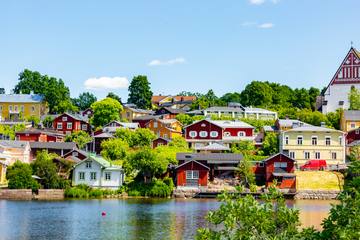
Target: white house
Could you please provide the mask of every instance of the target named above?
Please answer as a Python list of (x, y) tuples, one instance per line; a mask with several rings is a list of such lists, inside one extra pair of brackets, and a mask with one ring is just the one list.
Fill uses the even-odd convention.
[(338, 69), (335, 73), (331, 81), (327, 87), (325, 92), (323, 96), (322, 105), (322, 112), (325, 114), (329, 112), (335, 112), (339, 108), (344, 109), (348, 109), (349, 107), (348, 95), (352, 86), (360, 90), (360, 52), (355, 49), (352, 46), (348, 53)]
[(103, 188), (118, 189), (123, 184), (125, 177), (124, 170), (119, 166), (112, 165), (112, 164), (100, 156), (90, 155), (89, 157), (83, 160), (74, 166), (73, 173), (73, 177), (72, 181), (73, 185), (85, 184), (91, 187), (98, 188)]

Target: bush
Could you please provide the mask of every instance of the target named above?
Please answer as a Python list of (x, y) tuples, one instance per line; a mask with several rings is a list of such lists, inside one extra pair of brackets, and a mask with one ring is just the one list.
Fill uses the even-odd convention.
[(101, 189), (96, 188), (92, 188), (87, 185), (83, 184), (81, 184), (74, 187), (69, 188), (71, 187), (66, 188), (65, 193), (65, 197), (70, 198), (102, 198), (102, 197), (116, 194), (120, 193), (119, 190)]
[(137, 196), (158, 197), (167, 197), (171, 196), (174, 186), (174, 184), (171, 178), (164, 178), (164, 180), (160, 180), (156, 179), (153, 180), (149, 183), (139, 183), (133, 182), (131, 183), (127, 186), (128, 190), (128, 195), (131, 196)]
[(38, 182), (34, 179), (32, 177), (32, 170), (30, 165), (19, 161), (16, 161), (14, 164), (7, 169), (7, 173), (6, 177), (8, 180), (8, 187), (11, 189), (33, 189), (31, 190), (36, 191), (38, 190), (40, 186)]

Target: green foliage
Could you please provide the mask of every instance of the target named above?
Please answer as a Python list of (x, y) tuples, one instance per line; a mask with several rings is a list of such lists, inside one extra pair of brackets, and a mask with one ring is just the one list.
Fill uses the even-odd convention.
[(266, 132), (265, 135), (263, 143), (262, 148), (259, 152), (259, 155), (268, 156), (275, 154), (279, 152), (279, 139), (277, 134), (273, 132)]
[(62, 188), (64, 184), (60, 182), (63, 180), (61, 179), (60, 179), (57, 172), (57, 168), (55, 163), (53, 163), (53, 159), (57, 157), (57, 155), (55, 154), (50, 154), (46, 151), (44, 150), (45, 151), (38, 152), (36, 158), (36, 159), (31, 165), (33, 172), (33, 174), (41, 178), (41, 182), (44, 188), (47, 189), (53, 189)]
[(43, 120), (42, 123), (45, 128), (52, 128), (52, 126), (54, 118), (50, 116), (46, 116)]
[(129, 95), (128, 102), (134, 104), (139, 108), (144, 109), (151, 109), (152, 105), (151, 104), (151, 99), (153, 94), (150, 88), (150, 84), (146, 76), (138, 75), (140, 76), (135, 76), (132, 80), (130, 85), (128, 89), (129, 93)]
[[(14, 91), (16, 93), (23, 93), (28, 94), (32, 91), (35, 93), (43, 95), (48, 103), (50, 112), (53, 113), (61, 109), (57, 106), (61, 105), (65, 106), (64, 102), (70, 102), (70, 92), (68, 87), (64, 84), (63, 80), (54, 78), (55, 77), (50, 77), (46, 75), (42, 75), (36, 71), (31, 71), (26, 69), (19, 74), (19, 83), (15, 86)], [(62, 107), (61, 110), (64, 110)], [(67, 110), (71, 109), (66, 109)]]
[(131, 196), (137, 196), (158, 197), (168, 197), (172, 195), (172, 193), (174, 186), (173, 182), (171, 178), (164, 178), (163, 180), (155, 179), (153, 180), (149, 183), (138, 183), (134, 182), (130, 183), (127, 187), (128, 195)]
[(264, 126), (273, 126), (275, 124), (275, 120), (256, 119), (246, 118), (241, 118), (240, 120), (249, 124), (255, 127), (255, 132), (259, 132)]
[(78, 107), (74, 106), (71, 100), (72, 99), (61, 100), (55, 107), (54, 105), (53, 111), (58, 113), (71, 112), (77, 112), (79, 110)]
[(227, 104), (231, 102), (233, 102), (240, 103), (241, 101), (241, 97), (240, 93), (235, 92), (233, 93), (227, 93), (220, 98), (221, 101)]
[(35, 179), (32, 178), (32, 169), (30, 165), (19, 161), (17, 161), (12, 165), (7, 168), (6, 177), (8, 181), (8, 187), (11, 189), (31, 189), (35, 192), (40, 186)]
[(84, 148), (86, 144), (92, 141), (92, 137), (86, 132), (81, 130), (77, 131), (75, 131), (65, 137), (65, 142), (74, 142), (77, 144), (80, 149)]
[(185, 151), (188, 150), (189, 147), (187, 142), (186, 141), (184, 137), (180, 136), (175, 136), (175, 138), (174, 136), (172, 140), (168, 145), (169, 147), (173, 147), (178, 149), (181, 150)]
[(114, 139), (109, 139), (101, 143), (101, 150), (102, 148), (101, 154), (105, 159), (113, 161), (120, 160), (124, 160), (127, 156), (127, 154), (129, 150), (129, 146), (127, 142), (122, 139), (116, 138)]
[(119, 103), (122, 103), (121, 98), (119, 96), (112, 92), (109, 92), (107, 96), (105, 97), (110, 98), (117, 100)]
[(257, 106), (266, 107), (271, 105), (272, 103), (272, 97), (274, 93), (272, 88), (271, 88), (267, 82), (256, 81), (252, 81), (251, 83), (247, 85), (243, 91), (241, 93), (241, 103), (245, 106)]
[(91, 119), (91, 123), (96, 127), (103, 126), (110, 122), (114, 120), (119, 120), (120, 118), (120, 113), (123, 109), (122, 105), (116, 100), (115, 100), (111, 98), (106, 98), (104, 99), (96, 102), (91, 105), (91, 107), (93, 110), (93, 116)]
[(117, 129), (114, 135), (117, 138), (119, 138), (123, 140), (128, 143), (129, 147), (133, 148), (146, 147), (150, 147), (151, 145), (153, 140), (156, 139), (156, 134), (155, 136), (154, 132), (149, 129), (145, 128), (139, 128), (134, 131), (129, 129)]
[(248, 188), (252, 185), (255, 184), (255, 175), (252, 169), (253, 166), (251, 162), (245, 157), (243, 159), (239, 164), (237, 173), (241, 184), (246, 187)]
[(40, 119), (36, 116), (31, 116), (26, 119), (27, 121), (28, 122), (34, 123), (32, 124), (35, 126), (36, 126), (40, 123)]
[(337, 109), (336, 112), (331, 112), (326, 114), (327, 121), (328, 125), (334, 128), (339, 130), (340, 128), (341, 114), (342, 116), (343, 110), (344, 109)]
[(215, 94), (211, 88), (206, 94), (200, 96), (192, 103), (191, 108), (192, 109), (205, 109), (212, 106), (221, 106), (225, 104), (225, 103), (220, 100)]
[(179, 113), (176, 117), (177, 120), (184, 126), (186, 126), (192, 123), (193, 121), (192, 117), (186, 114), (182, 113), (180, 115)]
[(11, 127), (7, 125), (0, 125), (0, 134), (1, 134), (6, 137), (7, 137), (11, 140), (14, 140), (15, 138), (15, 134), (17, 131), (21, 131), (25, 130), (25, 125), (23, 124), (18, 124), (11, 126)]
[(349, 110), (360, 110), (360, 92), (355, 86), (351, 86), (351, 89), (348, 96), (349, 104), (350, 102)]
[(350, 147), (350, 155), (348, 157), (350, 161), (355, 161), (360, 160), (360, 146), (358, 145), (356, 146)]
[(81, 110), (85, 110), (90, 107), (93, 103), (97, 101), (97, 99), (95, 95), (89, 92), (83, 92), (85, 93), (81, 93), (78, 98), (76, 98), (72, 99), (73, 104), (78, 108)]
[(83, 184), (80, 184), (70, 188), (66, 188), (64, 193), (66, 198), (100, 198), (117, 194), (121, 191), (118, 190), (102, 189), (95, 188), (92, 188), (87, 185)]
[(232, 144), (232, 145), (231, 149), (232, 153), (240, 153), (244, 155), (254, 155), (257, 151), (257, 150), (253, 142), (251, 141), (240, 141), (240, 142)]

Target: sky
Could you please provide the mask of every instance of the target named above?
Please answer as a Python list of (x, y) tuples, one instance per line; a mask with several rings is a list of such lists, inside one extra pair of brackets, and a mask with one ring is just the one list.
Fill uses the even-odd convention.
[(128, 84), (135, 75), (147, 75), (154, 94), (176, 94), (182, 91), (200, 92), (204, 93), (211, 89), (219, 96), (229, 92), (241, 92), (248, 83), (254, 80), (276, 82), (296, 88), (323, 87), (327, 85), (352, 44), (360, 50), (359, 14), (360, 0), (284, 0), (164, 1), (157, 0), (131, 1), (65, 1), (15, 1), (0, 1), (0, 87), (5, 87), (7, 94), (16, 85), (19, 73), (25, 68), (62, 79), (70, 89), (72, 97), (76, 97), (81, 93), (87, 91), (94, 93), (98, 98), (103, 98), (111, 90), (126, 100)]

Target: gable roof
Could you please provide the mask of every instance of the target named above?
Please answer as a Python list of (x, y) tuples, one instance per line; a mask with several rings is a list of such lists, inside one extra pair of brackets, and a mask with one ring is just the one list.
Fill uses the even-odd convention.
[(25, 141), (9, 140), (0, 140), (0, 146), (1, 146), (5, 148), (22, 148), (22, 149), (26, 148), (29, 144), (29, 142)]
[(209, 145), (196, 148), (195, 146), (195, 150), (214, 151), (225, 151), (230, 150), (230, 148), (221, 144), (217, 143), (210, 143)]
[(278, 124), (282, 127), (292, 127), (294, 123), (297, 124), (299, 124), (299, 126), (311, 126), (311, 125), (301, 121), (297, 119), (278, 119)]
[(73, 168), (74, 168), (79, 165), (87, 161), (92, 160), (96, 161), (99, 165), (106, 169), (117, 170), (123, 170), (122, 167), (115, 165), (113, 165), (113, 164), (102, 157), (97, 155), (96, 156), (92, 155), (89, 155), (89, 156), (80, 162), (74, 165)]
[(181, 109), (177, 109), (169, 107), (163, 107), (159, 108), (157, 111), (156, 109), (156, 114), (160, 115), (159, 114), (159, 112), (163, 109), (164, 109), (170, 113), (172, 114), (176, 114), (185, 113), (185, 110)]
[(42, 95), (36, 94), (0, 94), (0, 102), (5, 103), (40, 103), (44, 101), (44, 97)]
[(286, 158), (294, 162), (296, 161), (292, 158), (291, 158), (283, 153), (278, 153), (276, 154), (275, 154), (271, 156), (270, 156), (267, 158), (262, 160), (262, 162), (265, 162), (270, 160), (274, 158), (274, 157), (281, 156)]
[(195, 160), (188, 160), (190, 161), (186, 161), (180, 165), (175, 168), (176, 169), (177, 169), (192, 162), (193, 162), (209, 170), (211, 169), (207, 166)]
[(73, 149), (73, 150), (66, 153), (61, 157), (64, 157), (72, 155), (73, 152), (77, 152), (84, 156), (89, 156), (90, 154), (90, 152), (87, 152), (83, 150), (77, 149)]
[(126, 122), (122, 122), (114, 120), (110, 122), (107, 124), (103, 126), (106, 127), (110, 127), (109, 125), (112, 123), (116, 123), (120, 125), (122, 127), (126, 128), (130, 128), (135, 129), (139, 127), (139, 124), (138, 123)]
[(360, 110), (344, 110), (343, 115), (344, 113), (343, 117), (344, 115), (345, 120), (356, 121), (360, 121)]
[(171, 97), (169, 96), (157, 95), (153, 95), (151, 99), (151, 102), (156, 103), (158, 103), (166, 98)]
[(255, 127), (247, 123), (237, 120), (219, 120), (201, 119), (203, 120), (194, 121), (193, 123), (186, 126), (183, 128), (185, 129), (202, 121), (206, 121), (212, 124), (224, 129), (227, 128), (250, 128), (254, 129)]
[(62, 117), (65, 115), (66, 115), (76, 120), (83, 121), (87, 123), (88, 123), (88, 119), (89, 120), (87, 116), (84, 116), (80, 114), (76, 113), (71, 113), (65, 112), (65, 113), (58, 115), (55, 119)]
[(52, 129), (42, 129), (32, 128), (28, 128), (30, 129), (26, 129), (21, 131), (17, 131), (16, 134), (32, 134), (30, 133), (39, 134), (43, 134), (49, 135), (64, 136), (62, 137), (66, 136), (62, 133)]
[(77, 148), (77, 146), (75, 142), (30, 142), (30, 145), (31, 149), (63, 149), (72, 150)]

